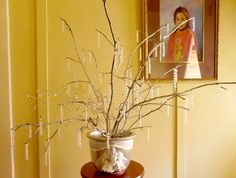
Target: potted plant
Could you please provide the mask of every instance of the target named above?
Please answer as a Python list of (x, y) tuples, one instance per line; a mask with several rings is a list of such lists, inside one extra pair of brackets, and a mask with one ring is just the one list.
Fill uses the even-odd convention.
[[(73, 92), (73, 97), (69, 97), (66, 103), (59, 103), (61, 119), (52, 123), (44, 123), (39, 118), (39, 123), (26, 123), (12, 128), (12, 136), (18, 130), (27, 126), (31, 128), (32, 126), (37, 128), (35, 133), (41, 133), (45, 126), (54, 124), (57, 128), (46, 141), (45, 150), (46, 152), (50, 143), (57, 134), (62, 124), (72, 121), (80, 121), (84, 124), (78, 129), (78, 137), (80, 138), (82, 130), (89, 130), (87, 136), (90, 140), (90, 144), (91, 156), (98, 170), (114, 174), (122, 174), (130, 163), (130, 152), (133, 146), (133, 139), (135, 135), (133, 131), (137, 129), (150, 128), (150, 126), (143, 126), (141, 123), (142, 119), (159, 110), (163, 107), (169, 105), (168, 101), (178, 97), (184, 99), (184, 95), (190, 91), (207, 86), (225, 84), (236, 84), (235, 82), (218, 82), (201, 85), (181, 92), (177, 92), (178, 72), (179, 65), (170, 70), (165, 73), (173, 73), (173, 92), (169, 94), (160, 96), (154, 96), (154, 91), (158, 89), (157, 83), (148, 82), (144, 80), (144, 71), (149, 69), (150, 57), (154, 51), (162, 45), (167, 38), (183, 24), (192, 19), (189, 19), (175, 27), (171, 32), (167, 32), (168, 25), (163, 26), (138, 44), (131, 53), (125, 64), (123, 62), (123, 47), (114, 33), (112, 24), (107, 9), (107, 0), (102, 0), (104, 10), (110, 31), (111, 39), (105, 34), (99, 31), (97, 32), (106, 39), (108, 43), (112, 46), (113, 54), (110, 65), (110, 71), (105, 73), (101, 73), (96, 66), (97, 76), (90, 76), (84, 64), (81, 52), (76, 42), (74, 33), (67, 20), (61, 19), (66, 28), (70, 34), (75, 50), (76, 58), (67, 57), (66, 60), (79, 64), (85, 77), (76, 79), (71, 82), (66, 83), (69, 95)], [(134, 54), (138, 52), (144, 43), (151, 37), (159, 33), (162, 30), (167, 30), (166, 36), (146, 55), (143, 55), (143, 61), (137, 70), (135, 75), (132, 75), (131, 68), (131, 61), (134, 57)], [(77, 105), (84, 108), (81, 112), (84, 117), (64, 118), (64, 107), (68, 106)], [(94, 80), (101, 81), (103, 75), (108, 76), (107, 86), (105, 91), (101, 89), (101, 86), (95, 84)], [(79, 97), (80, 84), (84, 84), (89, 88), (85, 97)], [(97, 66), (97, 62), (96, 55), (90, 50), (90, 56), (94, 62), (94, 65)], [(28, 139), (25, 143), (26, 153), (28, 152)], [(151, 109), (144, 109), (151, 106)], [(32, 132), (29, 138), (32, 139)], [(116, 86), (121, 86), (118, 90)]]

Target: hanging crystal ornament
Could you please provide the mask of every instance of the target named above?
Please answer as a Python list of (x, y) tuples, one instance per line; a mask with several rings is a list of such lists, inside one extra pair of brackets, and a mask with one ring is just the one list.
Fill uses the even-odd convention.
[(86, 59), (86, 53), (84, 49), (81, 53), (82, 55), (82, 62), (85, 63)]
[(15, 131), (13, 130), (11, 130), (11, 149), (14, 150), (15, 144)]
[(32, 138), (32, 127), (33, 126), (29, 125), (29, 138)]
[(161, 46), (162, 46), (161, 50), (162, 48), (162, 57), (165, 57), (166, 51), (166, 45), (164, 40)]
[(140, 47), (139, 50), (139, 61), (142, 61), (142, 47)]
[(106, 144), (108, 151), (110, 148), (110, 136), (108, 132), (108, 135), (106, 137)]
[(176, 66), (173, 70), (173, 85), (174, 91), (176, 94), (177, 90), (178, 76), (178, 70)]
[(170, 30), (170, 25), (168, 24), (166, 24), (166, 34), (169, 34)]
[(78, 147), (82, 148), (80, 147), (82, 147), (82, 141), (81, 143), (82, 137), (81, 136), (82, 132), (81, 129), (77, 129), (77, 143)]
[(156, 47), (154, 51), (154, 56), (155, 58), (158, 57), (158, 49)]
[(125, 98), (128, 94), (128, 75), (127, 77), (128, 70), (126, 73), (125, 79), (124, 92), (124, 96)]
[(70, 96), (71, 94), (71, 88), (69, 83), (67, 86), (67, 88), (66, 92), (67, 96)]
[(195, 31), (195, 17), (193, 17), (192, 20), (192, 31)]
[(88, 110), (86, 106), (85, 111), (85, 123), (87, 126), (88, 120)]
[(40, 117), (39, 122), (39, 135), (42, 136), (43, 134), (43, 128), (42, 117)]
[(139, 30), (136, 30), (136, 43), (139, 43)]
[(151, 60), (152, 59), (148, 58), (148, 73), (150, 76), (151, 72)]

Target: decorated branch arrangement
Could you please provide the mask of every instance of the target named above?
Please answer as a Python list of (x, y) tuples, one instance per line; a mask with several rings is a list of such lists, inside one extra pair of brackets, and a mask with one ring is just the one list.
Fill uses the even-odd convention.
[[(60, 118), (50, 122), (43, 122), (43, 118), (39, 118), (39, 123), (27, 123), (15, 126), (12, 130), (12, 138), (17, 131), (24, 129), (29, 129), (29, 136), (24, 143), (27, 156), (28, 152), (28, 144), (31, 139), (38, 134), (42, 135), (45, 130), (48, 126), (54, 126), (54, 130), (51, 134), (45, 141), (45, 153), (51, 142), (60, 131), (60, 129), (64, 124), (76, 122), (81, 122), (81, 126), (78, 130), (78, 141), (81, 145), (81, 132), (84, 130), (95, 130), (99, 132), (101, 136), (107, 140), (109, 149), (109, 139), (122, 137), (137, 129), (150, 129), (151, 126), (142, 125), (142, 121), (150, 115), (164, 107), (173, 107), (169, 101), (177, 97), (184, 100), (188, 93), (203, 87), (214, 86), (218, 86), (224, 89), (223, 85), (229, 85), (236, 84), (236, 82), (216, 82), (204, 84), (182, 91), (177, 91), (178, 81), (178, 69), (182, 65), (177, 65), (172, 69), (164, 73), (163, 76), (170, 73), (173, 73), (173, 90), (170, 94), (162, 95), (159, 94), (159, 85), (158, 80), (153, 82), (146, 80), (144, 73), (150, 71), (150, 58), (153, 53), (164, 44), (166, 39), (177, 30), (183, 24), (193, 20), (195, 18), (188, 19), (175, 27), (169, 32), (169, 25), (167, 24), (162, 26), (152, 34), (146, 37), (141, 41), (137, 45), (126, 60), (123, 54), (123, 47), (117, 36), (115, 35), (107, 7), (107, 0), (102, 0), (104, 12), (110, 32), (110, 34), (104, 34), (102, 31), (96, 30), (100, 37), (106, 39), (107, 43), (112, 47), (113, 55), (110, 61), (110, 71), (106, 72), (99, 71), (96, 55), (93, 51), (89, 51), (88, 59), (83, 55), (76, 40), (76, 36), (70, 25), (65, 19), (61, 19), (66, 29), (70, 36), (75, 49), (75, 57), (66, 57), (67, 60), (80, 66), (83, 77), (79, 77), (65, 84), (68, 98), (65, 102), (58, 104), (60, 111)], [(132, 61), (136, 59), (142, 49), (142, 46), (152, 37), (160, 33), (162, 31), (166, 31), (166, 35), (146, 55), (142, 53), (142, 61), (137, 70), (133, 70)], [(68, 118), (64, 116), (64, 110), (68, 107), (72, 107), (75, 106), (79, 107), (77, 117), (70, 117)], [(91, 60), (96, 67), (96, 75), (90, 76), (87, 68), (85, 64), (87, 60)], [(80, 85), (84, 85), (88, 88), (87, 93), (80, 92)], [(188, 111), (187, 107), (176, 106), (179, 108)], [(108, 81), (103, 81), (103, 76), (107, 76)], [(36, 108), (40, 107), (39, 102)], [(101, 84), (106, 90), (102, 89)]]

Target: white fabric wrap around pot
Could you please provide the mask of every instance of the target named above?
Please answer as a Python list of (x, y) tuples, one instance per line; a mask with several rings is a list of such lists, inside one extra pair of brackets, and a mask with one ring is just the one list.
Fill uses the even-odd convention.
[[(129, 136), (122, 138), (113, 138), (109, 139), (109, 143), (107, 146), (107, 142), (106, 138), (102, 138), (97, 135), (98, 134), (93, 134), (91, 133), (89, 137), (90, 139), (90, 150), (92, 159), (98, 169), (98, 170), (103, 171), (108, 173), (119, 174), (123, 173), (126, 169), (129, 164), (130, 160), (130, 155), (131, 151), (133, 148), (133, 141), (134, 133)], [(109, 150), (108, 148), (109, 145)]]
[[(109, 144), (110, 148), (115, 147), (113, 148), (118, 148), (126, 150), (131, 150), (133, 147), (133, 141), (132, 139), (130, 140), (123, 140), (122, 142), (120, 141), (111, 141), (110, 139)], [(103, 150), (107, 148), (107, 143), (105, 142), (103, 142), (95, 140), (90, 140), (90, 150), (93, 151), (99, 151)]]

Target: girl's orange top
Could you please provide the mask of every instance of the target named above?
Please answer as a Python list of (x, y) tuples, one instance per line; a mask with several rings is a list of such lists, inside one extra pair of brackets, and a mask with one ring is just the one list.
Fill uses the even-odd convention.
[(168, 44), (167, 52), (165, 60), (167, 61), (180, 62), (186, 62), (188, 59), (190, 55), (192, 50), (197, 50), (197, 42), (195, 34), (190, 28), (187, 28), (187, 29), (180, 31), (182, 30), (178, 30), (171, 35), (169, 39)]

